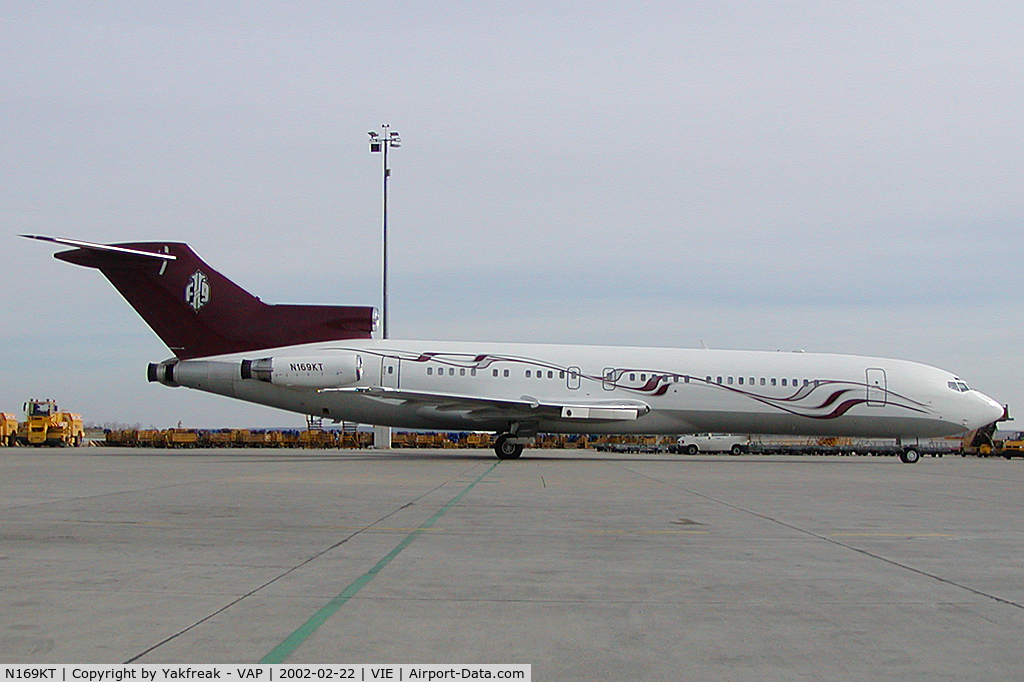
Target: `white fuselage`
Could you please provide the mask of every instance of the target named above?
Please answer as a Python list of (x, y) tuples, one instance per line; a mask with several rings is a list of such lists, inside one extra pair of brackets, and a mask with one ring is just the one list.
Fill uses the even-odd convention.
[[(880, 437), (931, 437), (955, 434), (993, 422), (1004, 414), (1001, 405), (967, 386), (950, 372), (914, 362), (881, 358), (817, 353), (393, 340), (337, 341), (192, 360), (161, 362), (161, 381), (332, 420), (410, 428), (504, 431), (513, 423), (529, 424), (529, 431), (556, 433), (617, 433), (676, 434), (702, 432)], [(239, 371), (244, 359), (254, 368), (275, 367), (265, 381)], [(621, 413), (623, 405), (639, 405), (630, 418), (603, 417)]]

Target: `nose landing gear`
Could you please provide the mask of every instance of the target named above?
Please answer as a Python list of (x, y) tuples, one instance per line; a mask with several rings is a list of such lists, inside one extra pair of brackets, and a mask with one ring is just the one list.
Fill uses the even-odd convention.
[(901, 462), (911, 464), (917, 463), (920, 458), (920, 451), (915, 447), (911, 446), (903, 449), (899, 455)]

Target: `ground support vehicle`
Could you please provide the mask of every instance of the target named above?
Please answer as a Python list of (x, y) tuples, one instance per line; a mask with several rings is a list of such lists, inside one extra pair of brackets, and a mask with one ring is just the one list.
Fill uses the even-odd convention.
[(675, 444), (669, 448), (670, 452), (693, 455), (710, 452), (727, 452), (733, 455), (739, 455), (748, 452), (750, 437), (730, 434), (719, 434), (701, 433), (680, 436)]
[(177, 428), (179, 429), (169, 429), (161, 432), (161, 440), (163, 447), (172, 448), (193, 448), (198, 447), (198, 433), (194, 430)]
[(1024, 458), (1024, 432), (1015, 432), (1009, 437), (996, 442), (1000, 445), (997, 454), (1007, 459), (1015, 457), (1020, 457)]
[(60, 411), (55, 400), (42, 400), (32, 399), (24, 404), (26, 419), (19, 430), (17, 439), (21, 443), (33, 446), (81, 446), (84, 441), (84, 426), (80, 415), (65, 411)]
[(7, 413), (0, 413), (0, 446), (12, 446), (16, 444), (17, 433), (18, 429), (18, 422), (15, 415)]
[(1018, 431), (997, 431), (993, 423), (987, 427), (968, 432), (964, 436), (961, 454), (982, 457), (994, 456), (1009, 459), (1016, 457), (1024, 457), (1024, 432)]

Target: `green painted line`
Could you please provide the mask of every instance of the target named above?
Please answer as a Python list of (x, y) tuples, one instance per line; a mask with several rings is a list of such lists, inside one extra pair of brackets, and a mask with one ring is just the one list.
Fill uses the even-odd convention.
[(417, 538), (431, 527), (450, 509), (460, 501), (463, 497), (495, 468), (501, 462), (497, 462), (472, 482), (429, 519), (407, 536), (393, 549), (375, 565), (314, 614), (311, 618), (259, 661), (263, 664), (282, 663), (308, 638), (366, 585), (386, 566)]

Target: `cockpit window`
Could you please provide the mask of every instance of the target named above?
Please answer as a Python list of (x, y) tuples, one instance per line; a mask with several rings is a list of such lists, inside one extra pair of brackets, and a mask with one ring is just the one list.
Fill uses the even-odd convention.
[(970, 390), (969, 386), (965, 383), (961, 381), (948, 381), (947, 386), (951, 389), (955, 391), (962, 392), (967, 392)]

